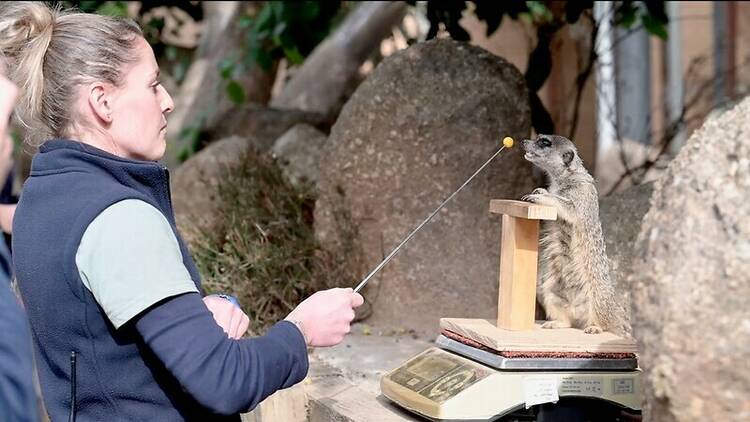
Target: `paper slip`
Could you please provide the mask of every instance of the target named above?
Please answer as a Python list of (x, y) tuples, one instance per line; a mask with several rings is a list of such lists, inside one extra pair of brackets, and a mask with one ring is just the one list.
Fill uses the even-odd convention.
[(526, 410), (532, 406), (544, 403), (555, 402), (559, 400), (558, 390), (559, 380), (556, 376), (532, 376), (523, 378), (523, 390)]

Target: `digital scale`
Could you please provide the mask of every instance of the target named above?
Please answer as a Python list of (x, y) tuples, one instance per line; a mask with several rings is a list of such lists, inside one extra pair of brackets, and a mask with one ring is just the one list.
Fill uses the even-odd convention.
[(593, 359), (580, 358), (534, 359), (508, 359), (464, 344), (441, 335), (437, 340), (437, 345), (419, 354), (381, 378), (381, 391), (388, 398), (407, 410), (433, 420), (472, 421), (492, 421), (530, 407), (547, 403), (555, 403), (564, 398), (581, 398), (603, 400), (611, 403), (610, 412), (615, 415), (620, 413), (619, 408), (628, 409), (636, 415), (640, 410), (642, 393), (640, 376), (635, 359), (602, 359), (600, 363)]
[(498, 320), (442, 318), (436, 345), (410, 359), (381, 378), (381, 391), (389, 399), (405, 409), (432, 420), (469, 421), (522, 420), (538, 421), (615, 420), (640, 420), (642, 389), (635, 341), (609, 333), (587, 334), (578, 328), (544, 329), (534, 320), (535, 310), (539, 220), (553, 220), (557, 217), (555, 208), (519, 201), (491, 200), (489, 211), (503, 215)]

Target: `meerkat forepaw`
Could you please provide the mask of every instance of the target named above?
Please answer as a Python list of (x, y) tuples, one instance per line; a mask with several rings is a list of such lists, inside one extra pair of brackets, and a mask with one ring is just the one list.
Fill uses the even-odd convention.
[(540, 195), (544, 195), (549, 193), (548, 192), (547, 190), (543, 188), (536, 188), (529, 194), (524, 195), (521, 200), (525, 201), (535, 203), (538, 199)]
[(523, 195), (522, 200), (528, 202), (535, 203), (539, 200), (540, 196), (541, 195), (533, 194), (534, 193), (531, 194)]
[(562, 321), (556, 320), (552, 320), (546, 322), (542, 324), (541, 328), (546, 329), (555, 329), (566, 328), (570, 328), (571, 326), (570, 324)]
[(587, 327), (584, 329), (584, 333), (591, 334), (598, 334), (602, 332), (603, 330), (599, 327), (595, 325), (594, 325)]

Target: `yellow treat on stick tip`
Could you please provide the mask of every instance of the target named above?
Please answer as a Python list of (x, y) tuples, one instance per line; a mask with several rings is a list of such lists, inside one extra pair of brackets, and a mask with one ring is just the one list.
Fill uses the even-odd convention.
[(503, 144), (506, 148), (510, 148), (513, 147), (514, 143), (514, 142), (513, 138), (509, 137), (505, 137), (503, 140)]

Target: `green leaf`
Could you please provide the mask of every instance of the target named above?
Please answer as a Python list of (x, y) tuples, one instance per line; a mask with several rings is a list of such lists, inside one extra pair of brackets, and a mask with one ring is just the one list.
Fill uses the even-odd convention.
[(85, 1), (80, 1), (78, 5), (78, 9), (86, 13), (94, 13), (100, 6), (101, 1), (95, 1), (83, 0)]
[(300, 64), (304, 62), (304, 58), (296, 47), (292, 47), (288, 48), (285, 47), (283, 50), (286, 57), (292, 64)]
[(254, 21), (255, 20), (251, 17), (246, 15), (241, 17), (238, 21), (238, 24), (239, 28), (243, 29), (247, 29), (251, 27), (253, 25)]
[(553, 18), (551, 11), (547, 8), (544, 2), (538, 1), (526, 1), (526, 5), (532, 17), (535, 22), (550, 22)]
[(273, 1), (268, 3), (270, 10), (275, 22), (284, 21), (289, 19), (288, 12), (288, 7), (285, 2), (277, 1)]
[(278, 37), (287, 30), (287, 26), (288, 27), (286, 22), (279, 22), (274, 28), (272, 33), (272, 37)]
[(644, 28), (651, 34), (657, 36), (662, 39), (666, 40), (668, 37), (667, 29), (665, 24), (657, 20), (649, 14), (643, 14), (641, 18)]
[[(320, 10), (320, 5), (315, 1), (302, 1), (304, 2), (297, 3), (296, 12), (297, 17), (302, 20), (307, 21), (311, 21), (318, 17)], [(294, 5), (294, 3), (284, 3), (290, 6)]]
[(230, 79), (235, 69), (236, 64), (233, 58), (224, 58), (219, 64), (219, 68), (222, 79)]
[(637, 16), (636, 13), (637, 10), (633, 4), (629, 1), (625, 1), (617, 8), (616, 13), (615, 23), (622, 26), (627, 29), (629, 29), (635, 24)]
[(171, 45), (167, 45), (165, 48), (164, 53), (167, 60), (171, 61), (175, 61), (177, 58), (177, 49), (175, 46)]
[(178, 84), (181, 84), (185, 77), (188, 69), (190, 65), (190, 61), (188, 58), (184, 58), (175, 65), (173, 72), (173, 76)]
[(237, 104), (241, 104), (245, 101), (246, 97), (245, 90), (236, 80), (232, 80), (227, 84), (226, 91), (229, 96), (230, 100)]
[(127, 6), (125, 2), (119, 1), (108, 1), (99, 6), (96, 10), (96, 13), (102, 15), (118, 17), (128, 17)]
[(188, 144), (192, 145), (199, 136), (201, 128), (200, 125), (195, 125), (191, 126), (188, 126), (182, 129), (178, 137), (182, 141)]
[(266, 3), (259, 13), (255, 20), (253, 29), (257, 34), (263, 30), (268, 30), (273, 27), (273, 25), (275, 22), (273, 7), (275, 1), (270, 3)]
[(145, 25), (150, 28), (153, 28), (156, 32), (163, 30), (166, 24), (166, 23), (164, 18), (151, 18)]
[(270, 71), (273, 66), (273, 60), (269, 52), (262, 48), (258, 47), (251, 50), (249, 55), (260, 67), (266, 71)]

